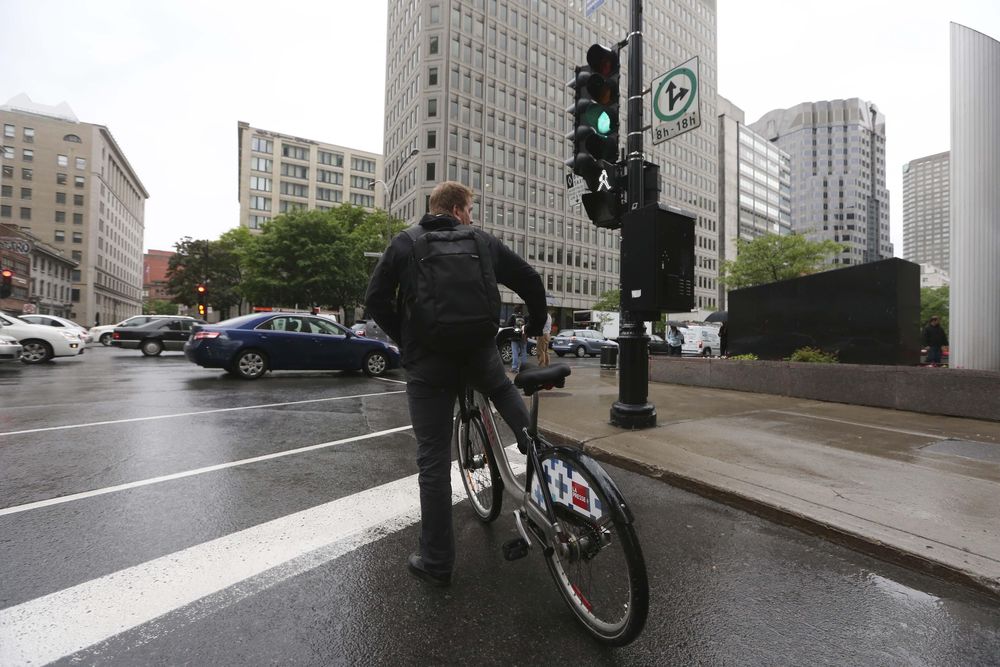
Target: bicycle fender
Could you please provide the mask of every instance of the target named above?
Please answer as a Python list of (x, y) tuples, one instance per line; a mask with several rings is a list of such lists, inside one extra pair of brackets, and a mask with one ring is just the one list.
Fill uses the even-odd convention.
[(629, 525), (634, 524), (634, 517), (623, 495), (614, 481), (599, 463), (581, 450), (577, 448), (556, 445), (551, 448), (563, 457), (569, 459), (579, 467), (587, 472), (598, 486), (611, 505), (611, 510), (618, 519)]

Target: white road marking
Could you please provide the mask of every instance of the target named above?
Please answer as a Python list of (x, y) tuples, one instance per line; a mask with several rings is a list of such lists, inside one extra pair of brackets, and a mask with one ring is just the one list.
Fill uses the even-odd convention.
[[(0, 611), (0, 665), (51, 663), (238, 584), (246, 590), (208, 600), (212, 612), (411, 525), (419, 521), (419, 492), (416, 474), (402, 479), (222, 537), (11, 607)], [(456, 464), (452, 463), (452, 502), (460, 502), (465, 496)]]
[(0, 509), (0, 516), (8, 515), (106, 494), (211, 472), (271, 459), (382, 436), (411, 429), (411, 425), (399, 427), (328, 442), (303, 447), (200, 468), (93, 490)]
[(0, 432), (0, 436), (19, 435), (51, 431), (136, 422), (219, 413), (237, 411), (297, 405), (320, 402), (352, 399), (406, 393), (402, 390), (396, 391), (377, 392), (355, 395), (333, 397), (276, 403), (187, 412), (153, 416), (85, 423), (7, 432)]
[(407, 384), (406, 381), (398, 380), (389, 378), (379, 377), (374, 377), (373, 379), (389, 382), (404, 384)]

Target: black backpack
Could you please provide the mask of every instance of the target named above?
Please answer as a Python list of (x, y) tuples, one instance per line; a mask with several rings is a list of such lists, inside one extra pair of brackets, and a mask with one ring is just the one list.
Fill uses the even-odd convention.
[(451, 349), (474, 346), (495, 338), (498, 328), (497, 319), (501, 304), (489, 246), (485, 238), (469, 226), (428, 231), (419, 224), (404, 230), (413, 242), (406, 305), (409, 321), (408, 332), (429, 348)]

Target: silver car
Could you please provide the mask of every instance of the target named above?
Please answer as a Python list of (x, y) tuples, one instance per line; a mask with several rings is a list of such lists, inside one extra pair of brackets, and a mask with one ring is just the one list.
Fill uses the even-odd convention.
[(9, 361), (16, 361), (20, 360), (22, 352), (22, 347), (15, 337), (4, 335), (0, 335), (0, 362)]
[(617, 343), (606, 338), (600, 332), (586, 329), (567, 329), (559, 331), (550, 344), (552, 349), (560, 358), (570, 352), (578, 357), (599, 355), (602, 347), (606, 345), (611, 345), (617, 347)]
[(65, 329), (77, 332), (82, 340), (85, 344), (92, 342), (92, 338), (87, 328), (71, 320), (53, 315), (32, 314), (30, 315), (21, 315), (19, 319), (35, 324)]

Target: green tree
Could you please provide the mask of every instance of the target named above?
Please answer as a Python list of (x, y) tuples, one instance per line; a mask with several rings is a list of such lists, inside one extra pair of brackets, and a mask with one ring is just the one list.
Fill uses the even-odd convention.
[(178, 311), (177, 304), (167, 300), (157, 299), (151, 299), (143, 303), (143, 314), (162, 315), (176, 315)]
[(243, 297), (241, 285), (242, 275), (241, 267), (243, 250), (240, 244), (249, 242), (249, 230), (232, 230), (216, 241), (196, 240), (186, 237), (175, 244), (175, 254), (169, 261), (167, 272), (167, 287), (174, 297), (174, 302), (193, 307), (197, 302), (196, 286), (203, 283), (207, 288), (207, 301), (214, 308), (227, 315), (230, 308), (240, 303)]
[(782, 235), (768, 234), (749, 241), (739, 240), (737, 258), (723, 263), (721, 282), (731, 289), (754, 286), (811, 274), (829, 268), (823, 266), (826, 259), (843, 251), (844, 246), (833, 241), (812, 242), (801, 235)]
[(608, 311), (612, 311), (617, 312), (620, 307), (620, 290), (616, 289), (612, 289), (602, 293), (592, 307), (593, 310)]
[(946, 333), (949, 331), (949, 310), (950, 292), (949, 285), (937, 288), (921, 288), (921, 325), (921, 329), (926, 325), (932, 315), (937, 315), (940, 319), (940, 324)]
[(369, 212), (357, 207), (345, 205), (326, 211), (295, 211), (276, 217), (263, 226), (262, 233), (251, 240), (244, 253), (243, 293), (254, 303), (278, 306), (296, 306), (303, 308), (317, 305), (333, 309), (354, 306), (363, 300), (372, 264), (363, 253), (383, 251), (387, 237), (401, 229), (401, 224), (383, 212)]

